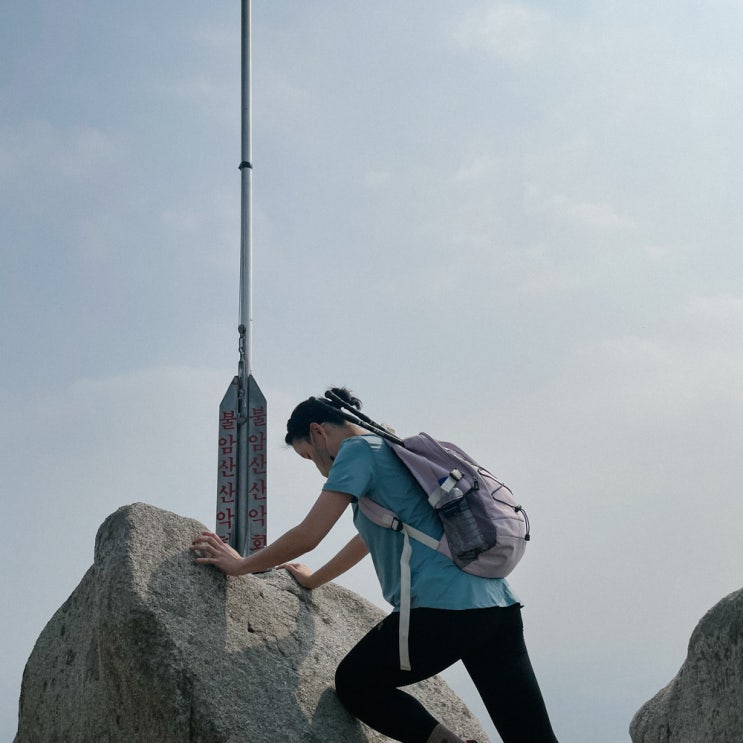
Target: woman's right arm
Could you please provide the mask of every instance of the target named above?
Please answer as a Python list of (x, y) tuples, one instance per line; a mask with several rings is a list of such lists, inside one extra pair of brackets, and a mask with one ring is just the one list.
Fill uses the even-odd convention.
[(234, 549), (227, 545), (213, 532), (205, 531), (194, 540), (190, 549), (203, 553), (201, 557), (195, 558), (197, 563), (213, 565), (229, 575), (237, 575), (268, 570), (279, 563), (286, 563), (315, 548), (327, 534), (350, 503), (351, 496), (347, 494), (324, 490), (302, 522), (285, 533), (268, 546), (245, 557), (241, 557)]
[(357, 534), (330, 560), (318, 570), (313, 572), (310, 568), (299, 563), (287, 563), (277, 566), (277, 568), (284, 568), (305, 588), (312, 589), (317, 588), (333, 580), (354, 566), (368, 554), (368, 549), (361, 536)]

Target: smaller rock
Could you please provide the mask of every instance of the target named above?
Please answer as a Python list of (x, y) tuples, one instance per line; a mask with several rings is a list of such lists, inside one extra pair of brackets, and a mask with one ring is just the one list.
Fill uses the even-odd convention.
[(694, 630), (690, 639), (687, 657), (676, 677), (637, 712), (630, 725), (630, 735), (633, 743), (734, 743), (743, 739), (743, 588), (724, 598), (705, 615)]

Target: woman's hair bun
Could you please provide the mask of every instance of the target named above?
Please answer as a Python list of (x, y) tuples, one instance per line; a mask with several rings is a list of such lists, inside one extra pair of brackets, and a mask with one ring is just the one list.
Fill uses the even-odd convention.
[(362, 404), (361, 400), (354, 396), (350, 390), (344, 387), (338, 388), (333, 386), (330, 390), (333, 394), (342, 399), (344, 403), (359, 410), (362, 408)]
[[(287, 433), (285, 437), (285, 442), (290, 445), (296, 440), (309, 438), (310, 424), (327, 422), (337, 425), (343, 425), (348, 421), (336, 400), (315, 397), (311, 397), (296, 406), (287, 422)], [(326, 393), (326, 396), (332, 394), (342, 401), (343, 405), (361, 410), (361, 401), (357, 398), (346, 388), (333, 388)]]

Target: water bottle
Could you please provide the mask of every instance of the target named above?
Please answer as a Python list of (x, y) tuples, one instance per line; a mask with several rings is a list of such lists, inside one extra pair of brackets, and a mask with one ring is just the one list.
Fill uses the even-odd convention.
[(452, 556), (455, 562), (461, 566), (466, 565), (473, 561), (479, 554), (487, 549), (483, 535), (465, 497), (456, 487), (450, 494), (454, 497), (438, 509), (439, 516), (442, 522)]

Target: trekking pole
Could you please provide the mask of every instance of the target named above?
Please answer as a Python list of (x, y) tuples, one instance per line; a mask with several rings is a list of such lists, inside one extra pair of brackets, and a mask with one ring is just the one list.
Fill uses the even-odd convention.
[(352, 407), (332, 390), (327, 390), (324, 397), (331, 402), (327, 403), (324, 399), (320, 401), (330, 404), (350, 422), (361, 426), (380, 436), (400, 445), (404, 445), (402, 439), (397, 436), (388, 428), (376, 422), (368, 416), (356, 408)]

